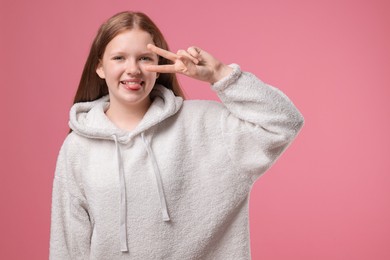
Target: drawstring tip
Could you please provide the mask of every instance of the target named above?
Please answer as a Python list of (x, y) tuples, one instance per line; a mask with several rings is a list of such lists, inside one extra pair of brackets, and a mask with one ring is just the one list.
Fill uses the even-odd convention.
[(129, 251), (128, 248), (127, 241), (126, 240), (119, 242), (121, 243), (121, 247), (120, 251), (123, 252), (128, 252)]
[(164, 212), (163, 210), (163, 221), (167, 221), (165, 222), (170, 221), (170, 218), (167, 211)]

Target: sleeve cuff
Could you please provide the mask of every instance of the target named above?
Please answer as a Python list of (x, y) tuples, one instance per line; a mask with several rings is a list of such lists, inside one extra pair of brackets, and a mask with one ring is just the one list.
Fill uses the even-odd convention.
[(237, 64), (229, 64), (231, 65), (227, 65), (233, 69), (233, 70), (229, 75), (223, 78), (211, 85), (211, 88), (216, 92), (224, 90), (226, 88), (236, 81), (240, 76), (242, 72), (241, 71), (240, 66)]

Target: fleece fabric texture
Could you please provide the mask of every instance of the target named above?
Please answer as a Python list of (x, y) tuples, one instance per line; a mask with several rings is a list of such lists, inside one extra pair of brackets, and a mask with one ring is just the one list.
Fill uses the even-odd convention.
[(211, 86), (222, 102), (194, 100), (184, 101), (165, 87), (156, 85), (151, 94), (152, 104), (139, 125), (131, 132), (118, 129), (105, 115), (109, 102), (108, 96), (92, 102), (76, 103), (70, 111), (70, 126), (73, 132), (68, 135), (59, 153), (53, 185), (50, 249), (50, 259), (97, 259), (101, 260), (126, 259), (200, 259), (241, 260), (250, 259), (248, 210), (249, 194), (253, 183), (271, 166), (297, 135), (303, 124), (303, 117), (290, 100), (279, 90), (262, 82), (251, 73), (241, 71), (238, 65), (232, 64), (233, 72)]

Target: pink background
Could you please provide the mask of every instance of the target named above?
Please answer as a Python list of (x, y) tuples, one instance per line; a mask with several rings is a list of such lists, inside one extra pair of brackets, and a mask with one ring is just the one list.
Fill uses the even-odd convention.
[[(305, 116), (306, 122), (302, 132), (274, 167), (255, 184), (251, 193), (250, 216), (252, 253), (253, 259), (291, 260), (352, 259), (390, 259), (390, 101), (390, 1), (305, 0), (213, 1), (209, 0), (189, 1), (124, 0), (10, 1), (1, 0), (0, 9), (0, 66), (2, 98), (0, 114), (3, 123), (1, 127), (0, 224), (0, 259), (47, 259), (48, 255), (52, 178), (58, 151), (67, 132), (68, 113), (90, 45), (99, 25), (110, 16), (121, 10), (137, 10), (145, 12), (159, 25), (173, 50), (197, 44), (227, 63), (235, 62), (267, 82), (281, 89), (290, 97)], [(189, 98), (217, 99), (215, 94), (203, 83), (180, 77)]]

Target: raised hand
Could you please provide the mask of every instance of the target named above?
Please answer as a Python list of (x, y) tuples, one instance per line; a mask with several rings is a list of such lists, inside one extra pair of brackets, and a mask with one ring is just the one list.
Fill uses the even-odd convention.
[(232, 69), (228, 66), (224, 64), (205, 51), (197, 47), (190, 47), (186, 50), (179, 50), (176, 54), (166, 50), (162, 49), (151, 44), (148, 44), (147, 48), (160, 56), (172, 61), (174, 64), (166, 65), (149, 65), (145, 67), (147, 71), (162, 73), (180, 73), (193, 78), (211, 83), (214, 83), (231, 73)]

